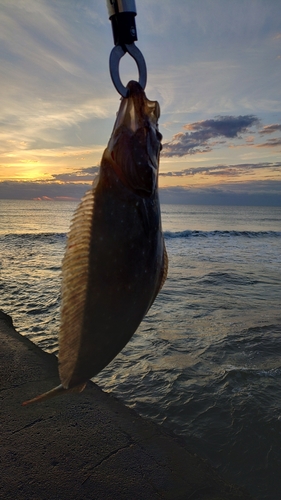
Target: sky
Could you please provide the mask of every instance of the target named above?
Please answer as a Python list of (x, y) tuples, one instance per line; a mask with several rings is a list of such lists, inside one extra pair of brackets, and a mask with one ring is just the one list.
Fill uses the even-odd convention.
[[(161, 153), (159, 182), (160, 198), (163, 203), (175, 203), (225, 205), (281, 205), (281, 0), (136, 0), (137, 13), (136, 22), (138, 37), (136, 44), (145, 58), (148, 72), (146, 94), (149, 99), (158, 101), (161, 109), (159, 128), (163, 136), (163, 149)], [(109, 56), (114, 44), (105, 0), (0, 0), (0, 199), (27, 199), (60, 200), (79, 199), (90, 186), (98, 170), (102, 154), (110, 137), (120, 100), (109, 75)], [(136, 64), (127, 53), (121, 60), (120, 75), (124, 84), (138, 77)]]

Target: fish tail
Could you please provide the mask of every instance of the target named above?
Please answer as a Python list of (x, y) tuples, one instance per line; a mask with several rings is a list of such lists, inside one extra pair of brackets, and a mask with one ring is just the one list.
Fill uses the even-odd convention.
[(64, 388), (62, 384), (56, 387), (49, 391), (29, 400), (23, 402), (21, 406), (25, 406), (29, 404), (45, 401), (57, 396), (67, 393), (71, 392), (75, 393), (76, 392), (82, 392), (86, 385), (86, 383), (84, 383), (69, 389)]

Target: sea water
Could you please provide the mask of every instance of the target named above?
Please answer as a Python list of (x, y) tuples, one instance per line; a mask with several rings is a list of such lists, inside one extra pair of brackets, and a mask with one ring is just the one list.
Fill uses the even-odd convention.
[[(231, 207), (162, 205), (163, 227), (169, 259), (169, 274), (165, 285), (154, 304), (132, 339), (118, 356), (93, 380), (105, 390), (114, 394), (139, 413), (167, 427), (183, 437), (189, 450), (207, 459), (224, 477), (237, 484), (246, 486), (254, 497), (261, 500), (281, 500), (281, 267), (281, 207)], [(76, 205), (72, 202), (9, 201), (0, 200), (0, 308), (12, 316), (16, 329), (49, 352), (58, 352), (58, 341), (61, 273), (61, 262), (64, 252), (69, 224)]]

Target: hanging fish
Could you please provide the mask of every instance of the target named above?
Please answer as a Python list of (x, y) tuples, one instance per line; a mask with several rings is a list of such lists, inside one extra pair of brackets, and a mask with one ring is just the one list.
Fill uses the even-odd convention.
[(129, 341), (154, 301), (166, 278), (168, 262), (161, 226), (161, 218), (158, 191), (158, 178), (159, 158), (162, 137), (158, 130), (160, 108), (158, 102), (148, 100), (142, 88), (137, 82), (131, 81), (128, 85), (130, 93), (128, 98), (122, 98), (119, 110), (110, 140), (102, 158), (99, 175), (82, 200), (73, 218), (62, 266), (62, 293), (61, 322), (59, 336), (59, 372), (61, 384), (52, 390), (22, 404), (43, 400), (67, 391), (80, 391), (84, 389), (86, 382), (107, 366)]

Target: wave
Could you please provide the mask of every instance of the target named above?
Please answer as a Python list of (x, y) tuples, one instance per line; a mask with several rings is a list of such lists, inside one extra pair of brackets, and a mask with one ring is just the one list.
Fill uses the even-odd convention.
[(51, 242), (54, 241), (58, 241), (66, 239), (67, 235), (67, 233), (10, 233), (8, 234), (4, 234), (0, 235), (0, 241), (11, 242), (15, 241), (16, 242), (23, 241), (21, 242), (28, 241), (47, 241)]
[[(222, 237), (226, 238), (235, 237), (260, 238), (266, 237), (279, 238), (281, 237), (281, 232), (275, 231), (246, 231), (224, 230), (223, 231), (217, 230), (211, 231), (189, 230), (182, 231), (178, 231), (174, 232), (170, 231), (164, 231), (164, 236), (166, 239), (187, 238), (197, 238), (195, 237), (203, 238)], [(11, 233), (7, 234), (0, 234), (0, 241), (26, 240), (30, 241), (65, 240), (67, 236), (67, 233)]]
[(240, 275), (236, 273), (220, 272), (210, 272), (199, 280), (200, 283), (204, 285), (221, 285), (232, 284), (244, 286), (254, 285), (260, 282), (249, 278), (245, 275)]
[(190, 238), (199, 237), (203, 238), (220, 237), (225, 237), (227, 238), (234, 237), (261, 238), (266, 237), (278, 238), (281, 237), (281, 232), (273, 231), (246, 231), (224, 230), (222, 231), (218, 230), (210, 231), (188, 230), (174, 232), (168, 231), (164, 231), (164, 236), (166, 239), (181, 238)]

